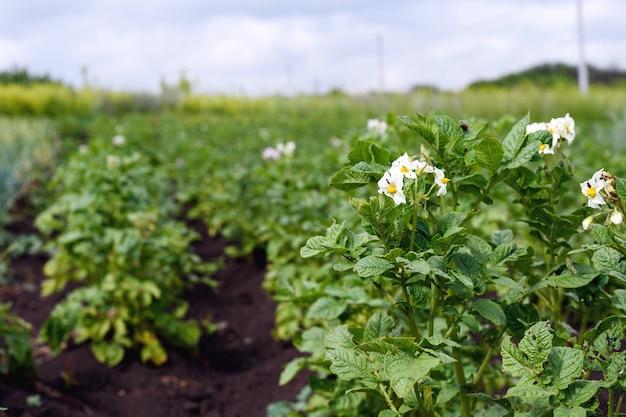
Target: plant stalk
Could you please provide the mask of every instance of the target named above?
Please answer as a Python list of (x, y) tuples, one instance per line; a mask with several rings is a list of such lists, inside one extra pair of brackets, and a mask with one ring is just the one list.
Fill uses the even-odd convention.
[(475, 376), (472, 382), (474, 386), (479, 383), (482, 378), (482, 376), (489, 365), (491, 359), (495, 353), (497, 345), (498, 347), (507, 327), (503, 326), (496, 338), (495, 342), (489, 349)]
[(402, 289), (403, 297), (407, 304), (405, 311), (405, 316), (406, 314), (408, 324), (411, 331), (412, 336), (417, 339), (419, 338), (419, 334), (415, 320), (415, 316), (413, 310), (413, 308), (410, 297), (407, 290), (406, 282), (403, 282)]
[(452, 352), (453, 354), (453, 358), (456, 360), (454, 364), (455, 371), (460, 388), (461, 414), (462, 417), (471, 417), (469, 400), (468, 393), (468, 389), (464, 372), (461, 354), (460, 350), (457, 348), (453, 348)]

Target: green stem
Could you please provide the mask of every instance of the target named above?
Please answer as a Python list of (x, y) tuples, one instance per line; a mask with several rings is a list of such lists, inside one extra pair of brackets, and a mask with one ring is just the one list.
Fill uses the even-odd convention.
[(477, 385), (482, 378), (483, 374), (489, 365), (492, 357), (496, 351), (497, 347), (499, 347), (501, 338), (502, 338), (507, 328), (503, 326), (498, 334), (494, 343), (490, 347), (473, 380), (473, 385)]
[(393, 402), (389, 396), (386, 389), (385, 388), (382, 383), (379, 383), (378, 386), (379, 390), (383, 395), (388, 406), (393, 412), (398, 413), (398, 411)]
[(413, 219), (412, 226), (410, 243), (409, 247), (409, 251), (412, 251), (414, 247), (415, 235), (416, 231), (416, 227), (418, 216), (418, 210), (419, 206), (416, 202), (414, 205), (413, 203)]
[(502, 174), (503, 173), (498, 173), (493, 176), (482, 194), (475, 200), (473, 205), (472, 206), (469, 211), (470, 213), (476, 210), (485, 197), (488, 195), (492, 187), (499, 181)]
[(407, 290), (406, 282), (403, 282), (402, 287), (402, 291), (404, 300), (406, 301), (407, 305), (405, 313), (409, 327), (411, 331), (412, 336), (419, 339), (419, 334), (415, 320), (415, 316), (413, 310), (413, 308), (410, 297)]
[(395, 306), (397, 303), (394, 297), (387, 291), (382, 287), (382, 285), (376, 282), (373, 282), (373, 285), (383, 293), (383, 294), (388, 300), (391, 304), (393, 306)]
[(432, 277), (431, 286), (431, 299), (429, 315), (428, 334), (431, 338), (434, 334), (434, 322), (436, 310), (437, 298), (437, 290), (438, 286), (436, 285), (434, 277)]
[(608, 417), (613, 417), (614, 411), (614, 404), (613, 406), (614, 398), (614, 389), (609, 389), (608, 408)]
[(582, 320), (580, 328), (578, 341), (578, 345), (581, 346), (583, 345), (584, 337), (586, 330), (588, 319), (589, 313), (588, 315), (585, 308), (582, 312)]
[(428, 413), (427, 413), (423, 398), (421, 393), (416, 391), (418, 390), (416, 388), (415, 396), (417, 400), (419, 413), (418, 416), (427, 416), (430, 414)]
[(447, 330), (443, 337), (444, 339), (448, 339), (452, 336), (456, 329), (455, 328), (458, 323), (466, 310), (468, 306), (469, 302), (469, 300), (467, 300), (463, 306), (460, 312), (449, 325)]
[(561, 288), (550, 288), (552, 312), (553, 321), (555, 325), (560, 325), (561, 321), (561, 295), (560, 297)]
[(455, 371), (460, 388), (461, 416), (464, 417), (471, 417), (468, 393), (468, 389), (464, 372), (462, 360), (461, 353), (459, 348), (453, 348), (452, 353), (455, 360), (454, 367), (455, 367)]
[(621, 410), (622, 403), (624, 398), (624, 395), (626, 395), (626, 393), (625, 393), (621, 395), (616, 406), (615, 411), (616, 415), (619, 415)]

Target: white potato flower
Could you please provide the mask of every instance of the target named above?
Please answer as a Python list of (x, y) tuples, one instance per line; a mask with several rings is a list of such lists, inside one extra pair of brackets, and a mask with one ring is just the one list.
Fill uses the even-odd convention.
[(575, 123), (572, 117), (571, 118), (568, 112), (564, 117), (552, 119), (550, 123), (558, 134), (559, 137), (566, 140), (570, 146), (576, 136), (575, 129)]
[(367, 129), (370, 131), (374, 131), (380, 134), (384, 134), (386, 132), (387, 128), (387, 122), (376, 119), (369, 119), (367, 123)]
[(296, 148), (296, 144), (292, 141), (289, 141), (285, 143), (277, 143), (276, 148), (276, 149), (280, 154), (288, 156), (294, 155), (293, 154)]
[(443, 195), (447, 194), (447, 184), (449, 181), (449, 179), (445, 177), (444, 171), (440, 169), (435, 167), (434, 170), (435, 179), (435, 183), (439, 186), (439, 189), (437, 193), (437, 196)]
[(539, 147), (538, 152), (541, 154), (554, 154), (554, 148), (547, 144), (541, 144)]
[(530, 134), (539, 131), (548, 130), (548, 127), (546, 123), (542, 122), (537, 122), (539, 123), (534, 123), (527, 125), (526, 130), (526, 134)]
[(559, 139), (565, 139), (570, 146), (576, 136), (575, 129), (575, 120), (567, 113), (564, 117), (554, 118), (548, 123), (543, 122), (533, 123), (526, 126), (526, 134), (530, 134), (538, 131), (547, 130), (552, 134), (552, 144), (551, 149), (554, 150), (560, 146)]
[(386, 171), (382, 178), (378, 181), (379, 193), (384, 194), (390, 197), (394, 200), (395, 204), (398, 205), (402, 203), (406, 203), (406, 197), (403, 192), (403, 182), (404, 176), (398, 172)]
[(263, 150), (262, 154), (262, 158), (265, 160), (277, 160), (280, 158), (281, 154), (278, 150), (272, 147), (267, 147)]
[(121, 134), (117, 134), (119, 135), (115, 135), (112, 139), (112, 144), (116, 146), (120, 146), (124, 145), (125, 141), (126, 141), (125, 137)]
[(416, 170), (419, 170), (425, 163), (415, 160), (411, 159), (406, 152), (404, 154), (395, 160), (392, 164), (390, 171), (393, 173), (398, 172), (406, 178), (414, 179), (417, 177)]
[(603, 168), (593, 174), (592, 178), (584, 182), (580, 183), (581, 191), (588, 199), (587, 205), (592, 208), (598, 208), (606, 203), (601, 195), (600, 191), (605, 187), (606, 183), (604, 178), (605, 172)]
[(107, 168), (109, 169), (113, 169), (119, 167), (121, 164), (121, 160), (118, 156), (112, 155), (107, 155)]

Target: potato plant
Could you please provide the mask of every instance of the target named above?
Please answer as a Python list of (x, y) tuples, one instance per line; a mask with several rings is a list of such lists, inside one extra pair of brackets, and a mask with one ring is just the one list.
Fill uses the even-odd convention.
[(275, 415), (348, 416), (553, 416), (619, 415), (626, 388), (623, 372), (625, 356), (621, 348), (625, 323), (626, 243), (622, 220), (625, 213), (626, 180), (600, 168), (589, 180), (576, 173), (568, 156), (577, 142), (574, 121), (569, 115), (533, 124), (527, 114), (501, 139), (490, 134), (487, 123), (454, 120), (446, 115), (423, 116), (398, 117), (400, 129), (413, 135), (413, 140), (403, 140), (403, 149), (389, 149), (386, 143), (368, 138), (358, 141), (348, 155), (348, 163), (330, 180), (330, 186), (350, 193), (350, 203), (361, 222), (360, 231), (338, 218), (323, 235), (311, 237), (300, 251), (304, 259), (328, 258), (346, 277), (313, 302), (308, 312), (317, 322), (301, 321), (302, 331), (294, 341), (301, 351), (310, 354), (287, 363), (280, 382), (285, 383), (304, 367), (316, 372), (310, 380), (307, 400), (278, 411)]
[(27, 384), (31, 382), (32, 378), (36, 377), (37, 373), (33, 359), (33, 352), (31, 340), (31, 325), (20, 317), (11, 312), (11, 305), (6, 303), (0, 303), (0, 376), (4, 379), (20, 384)]
[(89, 341), (94, 355), (102, 363), (113, 366), (121, 362), (127, 348), (139, 349), (142, 361), (162, 365), (168, 358), (163, 342), (190, 348), (195, 346), (202, 332), (197, 322), (184, 319), (187, 306), (181, 296), (184, 289), (195, 283), (214, 284), (209, 275), (217, 270), (218, 263), (203, 263), (199, 257), (191, 252), (190, 244), (198, 236), (177, 218), (178, 210), (172, 195), (171, 184), (158, 166), (154, 166), (143, 154), (136, 152), (129, 153), (119, 136), (112, 146), (94, 145), (82, 153), (78, 153), (55, 175), (54, 182), (59, 198), (36, 218), (36, 224), (41, 231), (51, 237), (52, 256), (43, 269), (48, 277), (42, 284), (42, 294), (46, 296), (62, 290), (71, 282), (72, 288), (66, 298), (55, 307), (40, 332), (40, 338), (58, 352), (70, 339), (77, 343)]

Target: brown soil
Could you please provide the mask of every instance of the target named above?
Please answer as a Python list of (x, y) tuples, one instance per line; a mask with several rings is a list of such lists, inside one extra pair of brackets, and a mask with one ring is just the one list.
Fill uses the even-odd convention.
[[(303, 374), (286, 386), (278, 387), (278, 379), (284, 364), (296, 356), (298, 352), (288, 343), (275, 341), (272, 337), (275, 305), (260, 286), (265, 275), (262, 261), (225, 259), (225, 268), (215, 276), (220, 285), (218, 291), (199, 285), (185, 295), (190, 305), (188, 317), (200, 320), (210, 316), (213, 322), (221, 324), (220, 330), (211, 335), (202, 335), (198, 356), (168, 347), (169, 360), (163, 367), (155, 367), (141, 363), (136, 354), (127, 354), (123, 364), (110, 368), (98, 363), (92, 355), (88, 345), (71, 345), (56, 358), (49, 355), (46, 346), (35, 346), (38, 376), (30, 389), (18, 388), (6, 382), (0, 382), (0, 406), (8, 408), (0, 416), (103, 417), (153, 417), (157, 416), (252, 417), (266, 416), (266, 408), (272, 401), (293, 400), (306, 381)], [(0, 287), (0, 300), (13, 302), (13, 311), (32, 324), (33, 339), (50, 311), (63, 295), (44, 297), (39, 296), (39, 284), (44, 277), (42, 270), (46, 257), (38, 254), (13, 260), (14, 280), (11, 285)], [(207, 261), (222, 256), (227, 242), (220, 238), (209, 238), (197, 222), (194, 226), (202, 235), (202, 240), (195, 245), (195, 251)], [(32, 222), (24, 220), (10, 225), (14, 232), (33, 232)], [(39, 394), (41, 406), (27, 405), (27, 397)], [(62, 377), (63, 373), (71, 375), (72, 382), (68, 385)]]

